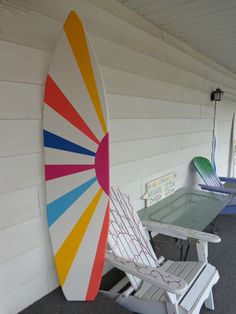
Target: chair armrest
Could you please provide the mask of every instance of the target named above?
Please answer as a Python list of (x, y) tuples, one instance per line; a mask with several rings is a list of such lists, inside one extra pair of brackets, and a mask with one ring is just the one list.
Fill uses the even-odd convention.
[(157, 222), (155, 222), (146, 220), (141, 223), (150, 231), (152, 231), (184, 240), (189, 239), (194, 239), (200, 241), (210, 242), (213, 243), (217, 243), (221, 242), (221, 238), (219, 236), (212, 234), (195, 230), (193, 229), (184, 228), (179, 226), (174, 226), (174, 225)]
[(224, 182), (231, 183), (236, 183), (236, 178), (224, 177), (219, 177), (220, 180)]
[(149, 266), (137, 263), (133, 261), (117, 256), (114, 253), (106, 251), (106, 260), (112, 264), (115, 267), (122, 270), (150, 283), (166, 290), (169, 292), (176, 294), (180, 294), (185, 291), (188, 287), (187, 283), (182, 279), (166, 272), (161, 270), (160, 268), (154, 267)]
[(202, 184), (200, 184), (198, 185), (202, 188), (201, 189), (210, 191), (215, 192), (227, 194), (234, 195), (232, 194), (236, 194), (236, 190), (234, 189), (227, 188), (221, 187), (223, 188), (219, 187), (206, 185)]

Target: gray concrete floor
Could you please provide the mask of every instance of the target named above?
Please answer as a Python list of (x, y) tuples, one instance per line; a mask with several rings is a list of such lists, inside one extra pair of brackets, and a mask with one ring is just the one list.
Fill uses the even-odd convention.
[[(236, 233), (236, 215), (223, 215), (218, 217), (215, 228), (223, 241), (219, 244), (209, 244), (209, 262), (215, 266), (219, 271), (221, 278), (214, 288), (215, 310), (214, 312), (207, 310), (203, 307), (200, 314), (208, 314), (212, 313), (217, 314), (236, 314), (236, 249), (235, 245)], [(95, 313), (108, 314), (124, 314), (129, 312), (119, 306), (113, 301), (101, 294), (99, 294), (94, 302), (66, 302), (60, 289), (57, 289), (21, 312), (21, 314), (72, 314), (76, 313), (87, 314)], [(154, 238), (155, 249), (157, 254), (165, 256), (166, 259), (178, 259), (180, 251), (172, 238), (162, 236), (158, 236)], [(112, 285), (114, 280), (116, 280), (122, 276), (121, 272), (116, 270), (111, 274), (107, 275), (103, 280), (102, 285), (102, 289), (107, 289)], [(188, 260), (196, 260), (196, 249), (191, 245), (187, 259)]]
[[(221, 243), (215, 244), (209, 244), (209, 254), (208, 261), (218, 269), (220, 276), (218, 283), (214, 286), (213, 290), (215, 305), (215, 310), (213, 312), (202, 307), (201, 314), (236, 314), (236, 215), (222, 215), (217, 218), (214, 229), (221, 238), (222, 239)], [(154, 240), (155, 248), (157, 255), (163, 255), (167, 259), (177, 259), (180, 253), (179, 249), (173, 244), (173, 239), (162, 236), (157, 236)], [(195, 247), (191, 245), (187, 259), (188, 260), (196, 260), (197, 256)], [(209, 226), (206, 231), (211, 231), (211, 226)]]
[(131, 313), (118, 305), (118, 304), (102, 294), (98, 294), (95, 301), (91, 302), (87, 302), (69, 301), (71, 302), (66, 301), (60, 288), (58, 288), (20, 313), (23, 314), (93, 314), (97, 313), (102, 314), (126, 314)]

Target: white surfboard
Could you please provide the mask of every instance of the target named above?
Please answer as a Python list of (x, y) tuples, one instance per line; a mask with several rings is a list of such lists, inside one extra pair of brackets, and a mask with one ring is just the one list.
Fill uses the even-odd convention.
[(59, 280), (65, 296), (69, 300), (93, 300), (98, 292), (103, 269), (109, 222), (109, 141), (107, 108), (103, 84), (94, 52), (88, 41), (82, 24), (76, 13), (72, 11), (65, 22), (62, 33), (56, 48), (47, 78), (45, 89), (43, 120), (44, 128), (44, 139), (45, 173), (47, 201), (47, 212), (49, 229), (56, 266)]
[(230, 141), (229, 159), (228, 168), (228, 177), (234, 177), (236, 173), (234, 167), (235, 169), (236, 163), (235, 165), (236, 159), (236, 140), (235, 123), (235, 114), (234, 112), (233, 116), (231, 128)]

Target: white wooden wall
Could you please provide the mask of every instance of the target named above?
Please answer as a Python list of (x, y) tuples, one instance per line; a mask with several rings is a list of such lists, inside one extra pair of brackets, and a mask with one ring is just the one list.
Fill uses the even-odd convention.
[[(1, 0), (0, 5), (0, 253), (0, 313), (16, 313), (54, 289), (58, 285), (53, 262), (46, 223), (42, 149), (42, 104), (44, 83), (52, 55), (63, 23), (69, 10), (76, 9), (83, 20), (100, 62), (109, 104), (111, 139), (111, 175), (112, 185), (122, 186), (125, 191), (129, 192), (137, 209), (141, 208), (144, 204), (140, 197), (145, 191), (145, 182), (173, 171), (177, 172), (178, 186), (197, 183), (197, 178), (190, 168), (190, 161), (196, 155), (210, 156), (213, 122), (213, 105), (209, 100), (210, 91), (218, 86), (225, 90), (232, 91), (236, 90), (236, 76), (143, 20), (112, 0)], [(233, 99), (227, 99), (218, 106), (218, 132), (220, 145), (218, 150), (219, 172), (226, 173), (228, 159), (230, 126), (233, 113), (236, 109)]]

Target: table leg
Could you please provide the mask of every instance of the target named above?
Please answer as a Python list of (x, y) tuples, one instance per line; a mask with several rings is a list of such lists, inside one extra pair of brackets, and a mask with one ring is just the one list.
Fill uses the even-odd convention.
[(155, 253), (155, 248), (153, 238), (151, 233), (152, 232), (148, 230), (149, 237), (151, 245)]
[(190, 244), (189, 240), (187, 240), (187, 247), (185, 251), (184, 261), (186, 261), (187, 257), (189, 252)]
[(180, 253), (180, 261), (186, 261), (187, 256), (189, 251), (190, 245), (189, 240), (187, 240), (187, 243), (185, 248), (184, 245), (185, 247), (184, 242), (185, 244), (184, 240), (180, 240), (180, 246), (181, 244)]

